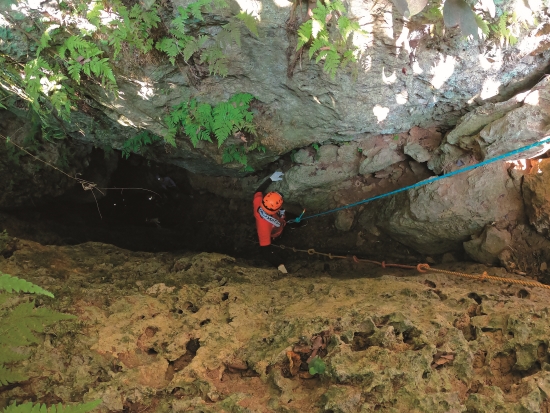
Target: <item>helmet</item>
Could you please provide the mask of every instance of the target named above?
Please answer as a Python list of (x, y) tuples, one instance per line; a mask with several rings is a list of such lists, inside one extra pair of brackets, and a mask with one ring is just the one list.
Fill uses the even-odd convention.
[(270, 192), (264, 196), (262, 202), (263, 209), (270, 215), (274, 215), (281, 207), (283, 203), (283, 198), (281, 194), (277, 192)]

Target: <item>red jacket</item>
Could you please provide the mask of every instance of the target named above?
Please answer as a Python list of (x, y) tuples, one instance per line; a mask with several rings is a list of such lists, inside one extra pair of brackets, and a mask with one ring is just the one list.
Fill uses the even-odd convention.
[(278, 214), (272, 215), (267, 215), (260, 205), (262, 205), (263, 193), (261, 192), (255, 192), (253, 200), (253, 209), (260, 246), (269, 246), (271, 243), (271, 239), (280, 236), (286, 223), (285, 219)]

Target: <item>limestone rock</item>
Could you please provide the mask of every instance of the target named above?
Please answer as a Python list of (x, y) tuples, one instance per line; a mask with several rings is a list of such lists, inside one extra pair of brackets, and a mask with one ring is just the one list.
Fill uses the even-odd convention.
[[(244, 261), (220, 254), (154, 254), (122, 250), (105, 244), (91, 243), (72, 246), (44, 246), (25, 240), (9, 259), (0, 259), (0, 271), (25, 278), (65, 298), (58, 301), (59, 310), (75, 314), (79, 319), (58, 329), (49, 346), (35, 345), (29, 359), (20, 364), (22, 374), (33, 374), (33, 386), (10, 386), (2, 391), (5, 399), (46, 400), (54, 395), (62, 404), (71, 402), (77, 390), (85, 402), (101, 398), (100, 412), (121, 411), (127, 407), (164, 411), (284, 411), (313, 412), (320, 408), (343, 413), (363, 411), (400, 412), (456, 412), (475, 411), (544, 412), (550, 387), (547, 347), (549, 290), (531, 288), (527, 299), (523, 287), (481, 282), (438, 273), (420, 277), (388, 266), (381, 277), (356, 277), (357, 267), (344, 269), (340, 277), (329, 277), (314, 273), (308, 260), (294, 277), (279, 278), (274, 268), (257, 268)], [(327, 367), (324, 374), (306, 378), (307, 362), (300, 363), (298, 375), (291, 375), (288, 354), (293, 351), (303, 361), (311, 355), (313, 341)], [(156, 297), (146, 295), (147, 288), (161, 284), (177, 288)], [(228, 279), (224, 286), (207, 284), (213, 271)], [(93, 268), (98, 268), (108, 258), (118, 265), (102, 267), (101, 278)], [(474, 268), (461, 263), (460, 270), (475, 273)], [(49, 268), (50, 277), (43, 277), (42, 268)], [(142, 291), (135, 290), (136, 281), (142, 281)]]
[(367, 175), (384, 169), (393, 164), (406, 159), (405, 155), (398, 150), (399, 146), (398, 142), (394, 140), (391, 136), (384, 138), (379, 137), (375, 139), (367, 141), (361, 144), (362, 155), (367, 157), (362, 162), (359, 168), (359, 173), (363, 175)]
[(433, 129), (429, 130), (415, 127), (409, 131), (409, 137), (403, 149), (405, 154), (411, 157), (416, 161), (420, 163), (427, 162), (431, 157), (432, 152), (440, 145), (442, 137), (440, 133)]
[(550, 160), (544, 159), (539, 162), (538, 167), (542, 173), (537, 174), (535, 170), (531, 173), (524, 176), (523, 187), (523, 195), (526, 207), (526, 212), (529, 218), (529, 222), (536, 228), (537, 232), (547, 235), (550, 228)]
[(356, 212), (350, 209), (345, 209), (337, 212), (336, 215), (335, 224), (336, 228), (342, 231), (349, 231), (353, 224), (355, 218)]
[(504, 164), (490, 164), (482, 170), (478, 169), (442, 180), (435, 185), (428, 185), (378, 201), (377, 208), (363, 211), (359, 219), (359, 224), (365, 227), (374, 224), (392, 237), (418, 251), (427, 254), (442, 253), (461, 250), (462, 244), (474, 233), (482, 230), (487, 224), (497, 221), (513, 222), (523, 214), (523, 204), (520, 193), (514, 186), (509, 184), (509, 177)]
[(500, 230), (490, 225), (485, 228), (483, 232), (479, 237), (463, 243), (466, 253), (475, 261), (489, 265), (494, 265), (499, 263), (499, 256), (504, 249), (510, 246), (511, 242), (511, 237), (510, 233), (504, 230)]

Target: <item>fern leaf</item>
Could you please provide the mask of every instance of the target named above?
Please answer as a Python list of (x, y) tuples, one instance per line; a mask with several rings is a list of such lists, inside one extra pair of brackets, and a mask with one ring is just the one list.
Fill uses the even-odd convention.
[(33, 293), (46, 295), (52, 298), (55, 296), (50, 292), (32, 283), (14, 276), (6, 274), (0, 273), (0, 290), (4, 290), (9, 293), (14, 292)]
[(194, 39), (186, 43), (183, 52), (184, 60), (187, 62), (192, 55), (199, 50), (199, 48), (198, 39)]
[(211, 133), (213, 130), (213, 124), (212, 107), (208, 104), (202, 103), (197, 108), (195, 117), (199, 123), (199, 124), (203, 126), (208, 133)]
[(337, 70), (340, 63), (340, 57), (338, 53), (333, 50), (329, 50), (326, 56), (324, 67), (324, 71), (328, 73), (331, 77), (334, 80), (335, 76)]
[(312, 21), (311, 19), (300, 25), (300, 26), (297, 33), (298, 35), (297, 50), (298, 50), (307, 43), (308, 43), (310, 39), (312, 36)]
[(482, 16), (476, 14), (475, 16), (476, 22), (478, 26), (481, 30), (484, 35), (487, 36), (489, 35), (490, 31), (488, 24), (484, 21)]
[(52, 105), (57, 111), (60, 117), (66, 120), (68, 120), (70, 112), (70, 102), (67, 95), (64, 91), (60, 91), (58, 90), (53, 93), (50, 97), (50, 101)]
[(330, 12), (330, 10), (326, 7), (318, 0), (316, 6), (312, 11), (313, 16), (312, 19), (316, 20), (322, 24), (324, 26), (327, 16)]
[(22, 346), (37, 343), (38, 339), (34, 336), (33, 332), (43, 332), (45, 326), (55, 323), (62, 320), (73, 319), (77, 317), (68, 314), (58, 313), (48, 309), (42, 308), (34, 309), (34, 302), (20, 304), (0, 320), (0, 345), (7, 346)]
[(309, 50), (309, 55), (310, 59), (312, 58), (315, 52), (316, 52), (323, 47), (327, 46), (328, 44), (326, 40), (321, 37), (314, 40)]
[(2, 365), (0, 363), (0, 385), (7, 385), (11, 383), (14, 383), (26, 380), (28, 378), (27, 377), (17, 372), (15, 372), (6, 368)]
[(326, 49), (320, 51), (316, 59), (316, 63), (319, 63), (322, 59), (326, 57), (329, 52), (329, 50), (328, 49), (324, 50)]
[(240, 13), (235, 16), (235, 17), (243, 22), (249, 31), (257, 37), (259, 37), (256, 19), (250, 14), (246, 12), (242, 11)]
[(232, 133), (233, 129), (233, 124), (235, 123), (236, 113), (238, 113), (232, 105), (228, 103), (222, 102), (214, 107), (213, 112), (214, 119), (213, 130), (215, 136), (218, 142), (218, 147), (220, 147), (231, 133)]
[(343, 16), (338, 19), (338, 29), (342, 38), (346, 41), (347, 39), (353, 30), (351, 25), (351, 21), (345, 16)]
[(101, 23), (100, 17), (101, 13), (102, 8), (103, 10), (103, 5), (102, 1), (94, 1), (92, 2), (93, 6), (90, 11), (89, 10), (86, 16), (86, 17), (91, 24), (97, 27), (99, 27)]
[(91, 402), (74, 405), (63, 405), (60, 403), (56, 405), (52, 405), (48, 409), (45, 404), (34, 404), (31, 402), (18, 405), (14, 404), (10, 405), (3, 410), (3, 413), (86, 413), (94, 409), (103, 402), (100, 400), (96, 400)]
[(177, 128), (173, 127), (171, 127), (164, 130), (163, 131), (163, 139), (168, 143), (174, 147), (176, 147), (175, 138), (175, 137), (177, 133)]
[(351, 50), (347, 50), (343, 53), (340, 65), (341, 68), (345, 68), (349, 63), (357, 61), (355, 54)]
[(170, 60), (173, 65), (175, 64), (175, 58), (179, 53), (179, 49), (177, 44), (175, 40), (171, 38), (165, 37), (156, 43), (155, 48), (160, 51), (164, 52), (168, 55)]
[(216, 41), (222, 46), (230, 47), (233, 42), (240, 47), (241, 44), (240, 40), (241, 36), (240, 28), (235, 20), (230, 20), (230, 22), (222, 27), (222, 31), (219, 32), (216, 37)]
[(247, 93), (240, 93), (233, 95), (228, 101), (228, 103), (236, 103), (237, 107), (242, 106), (246, 107), (247, 108), (250, 103), (254, 98), (255, 97), (251, 94)]
[(52, 33), (61, 26), (57, 25), (50, 25), (42, 34), (39, 43), (39, 47), (37, 48), (36, 55), (39, 56), (42, 50), (48, 47), (49, 47), (49, 42), (51, 41), (51, 37), (50, 33)]
[(180, 32), (178, 33), (184, 34), (185, 32), (185, 22), (189, 17), (187, 10), (180, 6), (179, 6), (177, 10), (179, 15), (174, 19), (172, 20), (171, 25), (175, 31)]
[(330, 10), (332, 10), (337, 11), (341, 13), (345, 13), (346, 11), (345, 7), (342, 1), (339, 0), (333, 1), (330, 6)]
[(192, 2), (194, 3), (190, 3), (187, 7), (187, 11), (196, 19), (200, 21), (203, 21), (204, 19), (201, 12), (201, 9), (203, 5), (202, 2)]

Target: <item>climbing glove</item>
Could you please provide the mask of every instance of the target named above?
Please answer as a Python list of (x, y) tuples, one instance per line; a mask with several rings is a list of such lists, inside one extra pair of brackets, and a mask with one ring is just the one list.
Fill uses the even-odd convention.
[(278, 171), (274, 173), (270, 176), (271, 181), (275, 182), (276, 181), (281, 181), (284, 174), (282, 172)]

